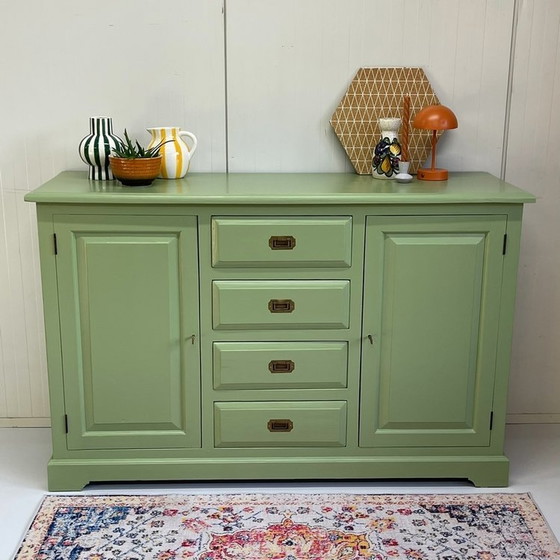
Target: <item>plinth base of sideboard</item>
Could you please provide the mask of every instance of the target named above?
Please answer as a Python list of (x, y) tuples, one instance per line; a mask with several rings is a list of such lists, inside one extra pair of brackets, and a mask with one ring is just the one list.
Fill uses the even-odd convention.
[(49, 491), (79, 491), (89, 483), (102, 482), (209, 481), (300, 480), (415, 479), (469, 479), (476, 487), (504, 487), (508, 485), (509, 461), (504, 455), (480, 457), (460, 456), (447, 457), (443, 456), (421, 457), (416, 456), (357, 458), (345, 458), (335, 457), (288, 459), (275, 458), (193, 459), (51, 459), (48, 466)]

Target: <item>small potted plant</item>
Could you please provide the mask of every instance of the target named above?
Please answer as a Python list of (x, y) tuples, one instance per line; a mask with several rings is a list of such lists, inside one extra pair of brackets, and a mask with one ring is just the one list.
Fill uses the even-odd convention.
[(152, 148), (146, 149), (141, 146), (137, 140), (134, 143), (130, 138), (125, 128), (124, 135), (125, 141), (118, 141), (112, 151), (112, 155), (109, 156), (110, 165), (114, 175), (123, 185), (130, 186), (145, 186), (150, 185), (159, 174), (161, 169), (162, 157), (159, 153), (159, 148), (166, 142), (162, 142)]

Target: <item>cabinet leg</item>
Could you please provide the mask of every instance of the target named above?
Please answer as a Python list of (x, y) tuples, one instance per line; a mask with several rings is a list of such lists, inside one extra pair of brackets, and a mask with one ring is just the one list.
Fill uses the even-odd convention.
[(509, 482), (509, 462), (503, 462), (496, 464), (486, 464), (479, 466), (470, 472), (468, 478), (477, 487), (507, 487)]
[(81, 491), (90, 481), (89, 477), (80, 472), (80, 470), (73, 467), (69, 468), (63, 465), (55, 464), (51, 461), (48, 466), (48, 490), (52, 492), (71, 491)]

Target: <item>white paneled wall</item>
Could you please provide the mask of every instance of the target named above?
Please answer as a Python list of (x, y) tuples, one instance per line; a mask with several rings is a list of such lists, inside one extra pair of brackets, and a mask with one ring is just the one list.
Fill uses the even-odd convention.
[(512, 378), (510, 396), (510, 409), (521, 420), (532, 417), (560, 421), (560, 134), (560, 1), (522, 0), (519, 5), (518, 29), (515, 53), (509, 139), (507, 154), (506, 179), (533, 192), (538, 197), (537, 204), (526, 207), (519, 278), (518, 299), (512, 362)]
[[(14, 2), (0, 1), (0, 279), (0, 424), (42, 424), (48, 413), (34, 207), (23, 202), (23, 194), (66, 168), (85, 168), (77, 156), (78, 141), (88, 133), (88, 116), (112, 115), (117, 134), (124, 128), (147, 142), (146, 126), (176, 125), (192, 131), (200, 138), (191, 171), (353, 171), (328, 121), (357, 69), (363, 66), (423, 66), (440, 99), (457, 113), (460, 128), (443, 136), (438, 154), (441, 165), (453, 170), (485, 170), (499, 175), (505, 157), (508, 180), (538, 194), (541, 203), (528, 208), (521, 270), (510, 412), (517, 417), (560, 418), (560, 346), (555, 339), (560, 329), (560, 260), (555, 251), (559, 236), (560, 62), (560, 3), (556, 0), (393, 0), (389, 5), (382, 0), (170, 0), (164, 3), (145, 0), (78, 2), (71, 0), (21, 0)], [(514, 67), (507, 149), (505, 153), (504, 134), (508, 113), (508, 83), (512, 52)]]
[(119, 135), (124, 128), (145, 143), (150, 139), (146, 127), (177, 125), (195, 133), (201, 139), (190, 169), (194, 171), (224, 171), (226, 158), (225, 123), (224, 32), (222, 0), (168, 0), (164, 3), (145, 0), (78, 2), (74, 0), (19, 0), (15, 2), (0, 1), (0, 397), (0, 425), (39, 425), (47, 422), (48, 410), (44, 342), (36, 234), (33, 205), (22, 202), (24, 194), (65, 169), (86, 169), (78, 157), (77, 147), (81, 138), (89, 133), (89, 116), (103, 115), (112, 116), (115, 130)]
[(329, 120), (357, 69), (364, 66), (422, 66), (442, 103), (452, 107), (459, 119), (460, 133), (450, 132), (443, 139), (439, 155), (442, 165), (458, 170), (485, 170), (499, 174), (501, 163), (513, 12), (513, 3), (493, 0), (393, 0), (389, 5), (382, 0), (295, 0), (280, 3), (276, 0), (236, 0), (228, 4), (227, 18), (228, 58), (229, 171), (352, 171), (344, 153), (330, 127)]
[[(0, 231), (0, 375), (0, 393), (4, 398), (0, 398), (0, 417), (46, 417), (48, 413), (44, 341), (38, 265), (38, 256), (34, 208), (23, 202), (22, 192), (0, 190), (0, 218), (4, 227)], [(21, 248), (28, 248), (25, 252)]]

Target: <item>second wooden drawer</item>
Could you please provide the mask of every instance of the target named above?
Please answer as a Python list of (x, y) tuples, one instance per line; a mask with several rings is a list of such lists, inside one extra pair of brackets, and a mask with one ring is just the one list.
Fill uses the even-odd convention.
[(349, 325), (350, 282), (346, 280), (293, 280), (288, 281), (213, 281), (213, 329), (347, 329)]

